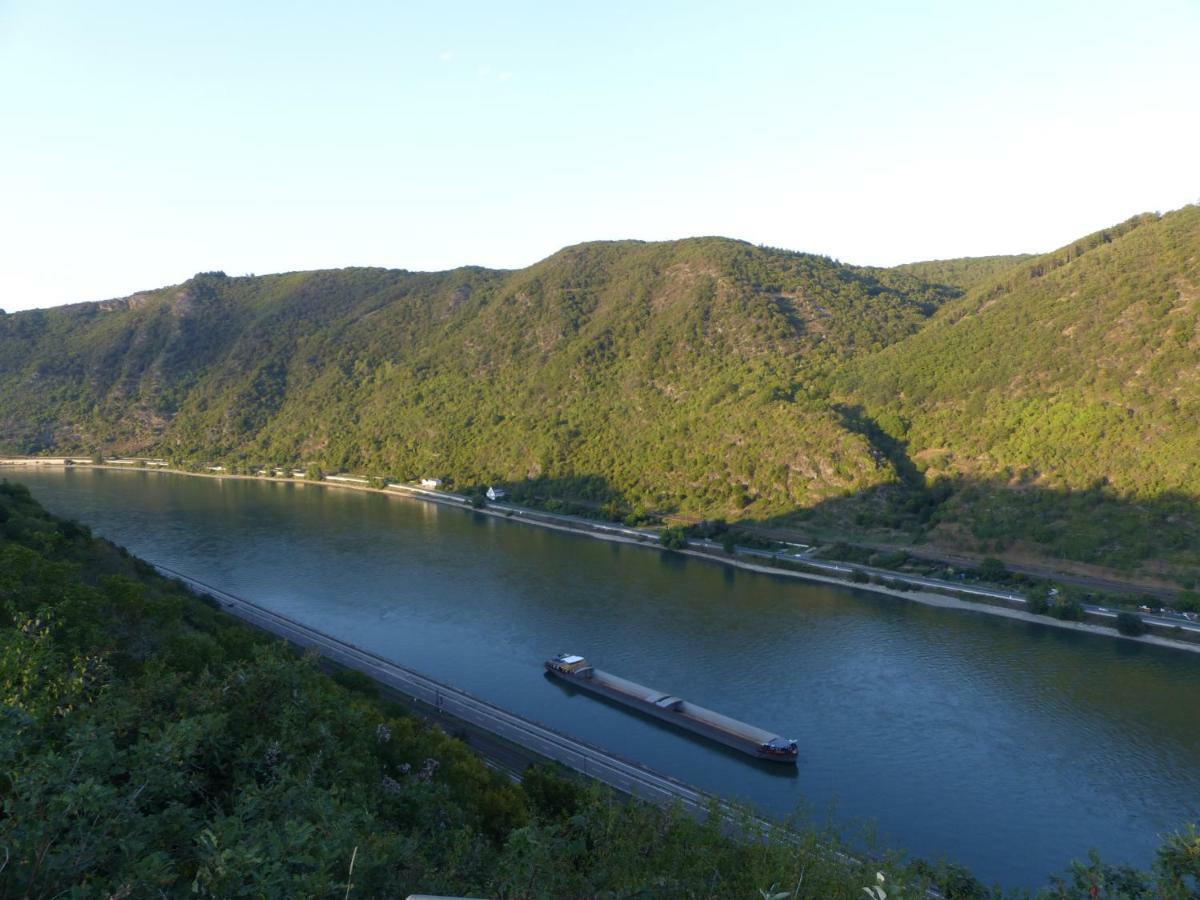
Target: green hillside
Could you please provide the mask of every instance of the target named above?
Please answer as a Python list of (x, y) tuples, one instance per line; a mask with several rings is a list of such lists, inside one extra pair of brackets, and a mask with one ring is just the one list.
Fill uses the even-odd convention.
[(819, 533), (935, 543), (990, 553), (1050, 556), (1192, 578), (1200, 557), (1197, 356), (1200, 208), (1190, 207), (1162, 216), (1144, 215), (1044, 256), (943, 260), (877, 270), (715, 237), (663, 243), (603, 242), (573, 246), (519, 272), (466, 268), (440, 273), (353, 269), (248, 277), (201, 273), (183, 284), (118, 300), (0, 316), (0, 452), (150, 453), (181, 461), (247, 466), (301, 464), (402, 478), (435, 475), (461, 484), (534, 482), (542, 493), (651, 510), (799, 525)]
[(874, 355), (853, 362), (840, 373), (836, 393), (845, 402), (860, 405), (930, 483), (943, 478), (959, 487), (940, 516), (942, 524), (963, 523), (979, 538), (1027, 539), (1063, 556), (1097, 562), (1133, 562), (1163, 554), (1195, 561), (1198, 550), (1196, 503), (1200, 484), (1200, 207), (1189, 207), (1162, 217), (1142, 216), (1026, 263), (946, 306), (921, 332)]
[(592, 478), (632, 502), (698, 511), (782, 511), (886, 480), (862, 437), (846, 430), (823, 401), (826, 374), (842, 360), (884, 347), (916, 331), (955, 291), (927, 285), (911, 276), (839, 265), (825, 258), (767, 250), (719, 238), (663, 244), (601, 243), (571, 247), (528, 269), (513, 273), (469, 269), (433, 274), (364, 269), (240, 278), (201, 274), (183, 285), (119, 301), (18, 314), (0, 319), (0, 440), (7, 451), (154, 452), (172, 457), (254, 462), (310, 461), (329, 469), (362, 469), (410, 477), (428, 472), (464, 481)]

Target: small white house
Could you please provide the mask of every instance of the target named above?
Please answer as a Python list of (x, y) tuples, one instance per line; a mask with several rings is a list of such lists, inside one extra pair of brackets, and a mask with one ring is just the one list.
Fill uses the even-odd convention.
[(420, 483), (422, 487), (430, 489), (438, 489), (442, 487), (443, 481), (438, 478), (427, 478), (429, 477), (421, 479)]
[(495, 501), (504, 499), (507, 496), (507, 492), (502, 488), (490, 486), (489, 487), (486, 493), (487, 500)]

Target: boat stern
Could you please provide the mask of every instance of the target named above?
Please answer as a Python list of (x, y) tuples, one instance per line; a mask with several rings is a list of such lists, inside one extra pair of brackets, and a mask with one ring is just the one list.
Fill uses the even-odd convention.
[(760, 746), (758, 755), (762, 758), (787, 762), (795, 762), (798, 758), (798, 745), (796, 741), (779, 737), (775, 737)]

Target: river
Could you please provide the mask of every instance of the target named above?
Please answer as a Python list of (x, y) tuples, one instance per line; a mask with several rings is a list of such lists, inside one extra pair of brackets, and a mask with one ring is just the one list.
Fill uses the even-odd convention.
[[(784, 816), (798, 810), (852, 833), (871, 822), (882, 845), (963, 864), (989, 883), (1033, 887), (1095, 847), (1107, 861), (1148, 865), (1163, 833), (1200, 818), (1200, 656), (979, 614), (932, 608), (895, 598), (748, 572), (668, 553), (555, 532), (404, 498), (299, 484), (194, 478), (153, 472), (47, 468), (0, 473), (27, 484), (47, 509), (79, 520), (138, 555), (274, 609), (515, 711), (692, 783)], [(744, 757), (547, 680), (540, 663), (560, 649), (585, 654), (600, 667), (798, 740), (802, 751), (795, 771)]]

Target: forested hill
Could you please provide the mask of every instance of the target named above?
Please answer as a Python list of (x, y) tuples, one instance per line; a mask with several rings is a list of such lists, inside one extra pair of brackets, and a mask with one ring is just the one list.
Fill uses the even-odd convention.
[(523, 271), (501, 272), (470, 268), (435, 274), (359, 269), (238, 278), (204, 273), (179, 286), (119, 300), (0, 317), (0, 439), (6, 451), (153, 452), (173, 457), (283, 464), (299, 460), (408, 477), (429, 473), (460, 482), (594, 476), (633, 502), (732, 512), (750, 504), (776, 513), (887, 479), (864, 438), (844, 428), (824, 400), (826, 375), (844, 359), (877, 350), (917, 331), (934, 311), (960, 292), (898, 272), (851, 267), (810, 255), (769, 250), (721, 238), (665, 243), (613, 242), (572, 246)]
[(183, 461), (259, 466), (302, 463), (400, 478), (435, 475), (463, 484), (536, 482), (541, 493), (664, 511), (794, 523), (829, 534), (870, 533), (890, 541), (928, 540), (989, 553), (1024, 552), (1130, 567), (1159, 557), (1194, 566), (1200, 547), (1196, 501), (1200, 496), (1197, 309), (1200, 208), (1190, 207), (1162, 216), (1144, 215), (1045, 255), (937, 261), (878, 270), (714, 237), (663, 243), (605, 242), (572, 246), (525, 270), (465, 268), (438, 274), (359, 268), (245, 278), (201, 273), (183, 284), (118, 300), (0, 316), (0, 452), (151, 453)]
[(1064, 556), (1102, 563), (1187, 552), (1195, 563), (1200, 486), (1200, 207), (1192, 206), (1163, 216), (1143, 215), (987, 280), (936, 316), (918, 334), (844, 368), (835, 393), (845, 402), (859, 403), (931, 482), (940, 477), (967, 480), (983, 488), (970, 494), (974, 509), (943, 510), (946, 521), (966, 522), (979, 537), (1025, 538)]
[(1140, 217), (1022, 266), (945, 310), (919, 334), (849, 369), (845, 395), (912, 421), (903, 434), (919, 452), (944, 447), (962, 466), (992, 470), (1006, 467), (1080, 488), (1103, 478), (1116, 489), (1146, 493), (1184, 487), (1200, 496), (1200, 369), (1200, 335), (1196, 330), (1200, 301), (1200, 206), (1165, 217)]

